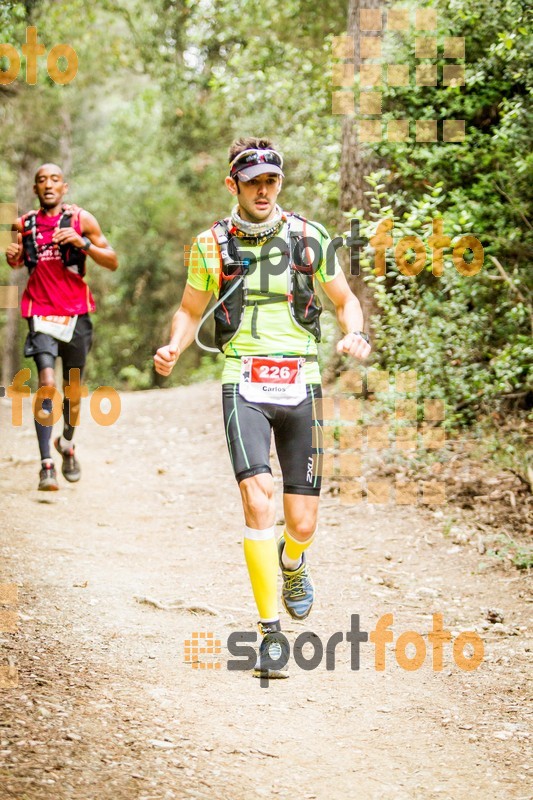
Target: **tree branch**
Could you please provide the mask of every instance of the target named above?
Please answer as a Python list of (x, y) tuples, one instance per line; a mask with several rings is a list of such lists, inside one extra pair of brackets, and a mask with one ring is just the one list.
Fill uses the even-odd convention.
[(514, 291), (521, 302), (525, 305), (529, 312), (530, 318), (530, 326), (533, 335), (533, 309), (531, 304), (513, 282), (497, 258), (491, 255), (490, 258), (497, 268), (503, 278)]
[(495, 181), (494, 185), (499, 192), (506, 198), (512, 207), (520, 216), (526, 225), (531, 229), (533, 229), (533, 227), (527, 218), (522, 212), (521, 210), (517, 208), (511, 197), (500, 187), (496, 181)]

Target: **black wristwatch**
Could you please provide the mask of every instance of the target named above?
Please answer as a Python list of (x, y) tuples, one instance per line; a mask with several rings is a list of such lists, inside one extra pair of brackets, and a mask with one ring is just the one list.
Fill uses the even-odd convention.
[(83, 246), (79, 248), (81, 250), (85, 252), (88, 251), (92, 244), (91, 240), (86, 236), (82, 236), (83, 242), (84, 242)]
[(369, 344), (370, 342), (369, 336), (365, 333), (361, 331), (351, 331), (350, 333), (360, 336), (362, 338)]

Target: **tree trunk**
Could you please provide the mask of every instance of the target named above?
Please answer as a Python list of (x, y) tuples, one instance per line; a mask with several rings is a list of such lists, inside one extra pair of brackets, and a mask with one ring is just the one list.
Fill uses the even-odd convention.
[[(340, 174), (340, 207), (343, 212), (353, 209), (362, 209), (368, 211), (367, 197), (364, 192), (370, 189), (364, 178), (376, 167), (373, 153), (368, 146), (362, 148), (357, 135), (357, 113), (355, 118), (347, 117), (343, 120), (341, 165)], [(361, 275), (349, 275), (349, 282), (352, 289), (358, 297), (362, 307), (365, 321), (365, 330), (371, 331), (371, 317), (377, 310), (372, 291)], [(348, 17), (348, 34), (354, 37), (355, 52), (354, 57), (355, 74), (358, 75), (361, 63), (360, 50), (360, 26), (359, 22), (360, 0), (349, 0)], [(364, 0), (363, 8), (380, 8), (384, 5), (378, 0)], [(374, 33), (365, 31), (363, 36), (380, 36), (378, 32)]]
[[(31, 139), (26, 145), (23, 152), (15, 151), (13, 159), (13, 170), (17, 171), (16, 199), (18, 207), (19, 216), (34, 207), (35, 196), (33, 192), (34, 178), (35, 173), (41, 162), (41, 157), (37, 158), (32, 151)], [(21, 335), (26, 335), (26, 324), (20, 320), (20, 311), (16, 309), (8, 309), (7, 314), (2, 359), (2, 386), (8, 386), (21, 366)], [(67, 180), (72, 167), (72, 122), (70, 113), (67, 105), (63, 104), (60, 109), (60, 119), (58, 148), (59, 164), (62, 168)], [(19, 304), (28, 277), (26, 268), (12, 270), (9, 284), (18, 286)], [(56, 157), (52, 152), (51, 156)]]
[(63, 171), (65, 178), (68, 183), (72, 170), (72, 121), (70, 111), (64, 104), (60, 111), (60, 119), (61, 121), (59, 143), (59, 151), (60, 165)]
[[(8, 309), (6, 323), (4, 330), (4, 342), (2, 364), (2, 385), (7, 386), (11, 383), (14, 376), (21, 367), (20, 333), (22, 325), (19, 308), (15, 309)], [(25, 153), (19, 162), (18, 169), (16, 194), (19, 216), (32, 208), (34, 196), (32, 189), (34, 182), (34, 174), (38, 165), (34, 156)], [(18, 287), (19, 304), (28, 277), (26, 268), (12, 270), (9, 283)]]
[[(363, 149), (360, 144), (357, 133), (358, 116), (357, 112), (355, 118), (348, 116), (344, 118), (342, 126), (342, 145), (340, 171), (340, 194), (339, 203), (341, 211), (356, 209), (369, 210), (365, 192), (369, 187), (364, 179), (374, 168), (373, 155), (368, 146)], [(372, 291), (361, 275), (350, 275), (349, 254), (343, 249), (338, 252), (350, 286), (360, 301), (365, 321), (364, 328), (366, 332), (372, 333), (371, 316), (377, 312), (377, 308)], [(348, 35), (354, 37), (354, 65), (355, 75), (358, 76), (361, 62), (360, 51), (360, 30), (359, 15), (360, 7), (369, 8), (380, 8), (383, 4), (378, 0), (365, 0), (361, 7), (360, 0), (349, 0), (348, 9)], [(339, 374), (342, 357), (335, 353), (324, 372), (324, 379), (326, 383), (333, 380)], [(365, 36), (381, 35), (378, 32), (374, 33), (364, 31)], [(346, 222), (344, 217), (342, 224), (346, 228)]]
[[(365, 190), (364, 171), (369, 169), (360, 148), (357, 133), (357, 113), (355, 117), (346, 116), (343, 120), (342, 129), (342, 142), (340, 180), (340, 206), (342, 211), (348, 211), (354, 208), (365, 208)], [(357, 78), (361, 63), (360, 52), (359, 16), (360, 6), (360, 0), (349, 0), (348, 7), (348, 15), (347, 32), (354, 40), (354, 71)], [(379, 0), (365, 0), (364, 7), (379, 7)], [(368, 153), (366, 157), (368, 163)]]

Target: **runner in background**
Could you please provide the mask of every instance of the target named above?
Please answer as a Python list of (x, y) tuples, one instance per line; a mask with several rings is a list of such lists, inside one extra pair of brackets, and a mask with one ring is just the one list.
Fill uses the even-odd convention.
[[(92, 340), (92, 325), (89, 314), (95, 310), (95, 303), (88, 286), (84, 281), (86, 256), (90, 256), (97, 264), (112, 271), (118, 268), (117, 256), (108, 243), (93, 215), (78, 207), (63, 205), (63, 198), (68, 190), (61, 168), (54, 164), (43, 164), (36, 173), (34, 187), (40, 206), (39, 211), (31, 211), (18, 219), (13, 227), (18, 232), (17, 241), (6, 249), (7, 262), (13, 268), (27, 267), (30, 275), (21, 301), (21, 314), (28, 322), (29, 330), (23, 354), (36, 360), (39, 386), (55, 388), (55, 361), (58, 356), (62, 359), (63, 387), (68, 383), (70, 370), (78, 369), (80, 382)], [(64, 427), (62, 434), (53, 444), (62, 457), (62, 473), (68, 482), (77, 482), (81, 476), (80, 465), (75, 455), (75, 446), (72, 441), (80, 410), (65, 397), (63, 405)], [(51, 450), (52, 426), (42, 425), (36, 418), (35, 423), (41, 460), (38, 490), (51, 491), (59, 488)], [(52, 400), (48, 398), (42, 402), (43, 419), (52, 411)]]
[[(314, 288), (317, 280), (334, 305), (343, 334), (336, 349), (361, 360), (370, 354), (368, 338), (363, 332), (363, 319), (360, 304), (349, 288), (324, 227), (283, 209), (277, 204), (283, 178), (283, 158), (268, 139), (246, 138), (235, 141), (229, 150), (229, 174), (224, 183), (237, 202), (229, 218), (220, 221), (196, 238), (190, 252), (187, 282), (181, 303), (173, 318), (169, 343), (158, 349), (153, 361), (158, 374), (169, 375), (184, 349), (194, 341), (197, 330), (211, 311), (215, 314), (215, 341), (226, 357), (222, 380), (222, 395), (225, 430), (231, 461), (240, 489), (244, 514), (244, 552), (259, 616), (259, 628), (263, 637), (254, 674), (259, 677), (287, 677), (286, 669), (276, 669), (276, 660), (282, 666), (283, 641), (278, 609), (277, 578), (279, 567), (283, 577), (282, 600), (287, 611), (294, 619), (305, 619), (313, 606), (314, 590), (306, 555), (315, 535), (321, 482), (320, 433), (321, 378), (317, 360), (321, 306)], [(284, 533), (276, 544), (274, 487), (269, 458), (272, 431), (283, 477)], [(203, 316), (213, 294), (219, 299), (213, 309)]]

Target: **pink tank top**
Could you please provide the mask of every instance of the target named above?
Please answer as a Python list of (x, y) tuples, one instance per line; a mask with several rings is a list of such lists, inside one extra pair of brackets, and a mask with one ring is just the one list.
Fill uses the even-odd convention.
[[(23, 317), (29, 317), (33, 315), (65, 315), (72, 316), (95, 311), (95, 303), (88, 286), (78, 272), (77, 267), (64, 267), (58, 246), (51, 241), (62, 213), (50, 218), (39, 209), (36, 220), (38, 259), (37, 264), (29, 277), (21, 302), (21, 312)], [(81, 235), (79, 214), (73, 217), (72, 227)]]

